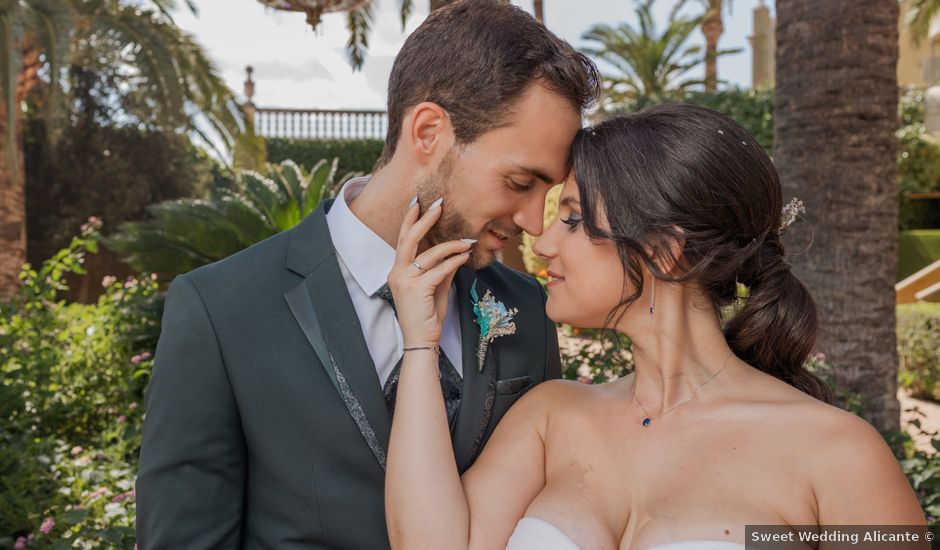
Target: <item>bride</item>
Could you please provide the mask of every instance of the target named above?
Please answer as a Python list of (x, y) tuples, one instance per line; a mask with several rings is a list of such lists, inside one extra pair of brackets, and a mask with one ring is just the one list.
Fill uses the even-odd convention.
[[(829, 404), (829, 388), (802, 366), (814, 347), (818, 328), (815, 304), (803, 284), (791, 273), (779, 235), (786, 223), (777, 173), (763, 149), (735, 121), (717, 112), (688, 105), (663, 105), (583, 129), (573, 145), (573, 170), (562, 191), (558, 218), (537, 241), (534, 251), (549, 264), (547, 313), (553, 320), (581, 327), (611, 328), (630, 337), (636, 368), (629, 376), (599, 386), (553, 380), (534, 387), (503, 418), (475, 464), (460, 477), (455, 463), (437, 373), (436, 353), (450, 280), (469, 256), (468, 244), (456, 240), (423, 251), (422, 238), (441, 215), (441, 207), (420, 215), (416, 206), (406, 216), (389, 280), (398, 310), (406, 350), (388, 456), (385, 510), (393, 548), (556, 550), (638, 548), (741, 549), (746, 525), (923, 525), (924, 518), (911, 488), (880, 434), (862, 419)], [(750, 289), (733, 321), (722, 324), (721, 310), (737, 301), (737, 282)]]

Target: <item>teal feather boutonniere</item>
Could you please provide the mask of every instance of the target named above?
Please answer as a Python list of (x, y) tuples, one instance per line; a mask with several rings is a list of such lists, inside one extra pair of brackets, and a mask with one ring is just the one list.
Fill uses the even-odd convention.
[(499, 336), (514, 334), (517, 330), (513, 318), (518, 312), (517, 308), (507, 309), (503, 303), (495, 299), (488, 288), (482, 299), (478, 296), (476, 279), (471, 286), (470, 292), (473, 303), (473, 311), (476, 317), (475, 321), (480, 327), (480, 338), (477, 350), (478, 370), (482, 372), (487, 349), (492, 341)]

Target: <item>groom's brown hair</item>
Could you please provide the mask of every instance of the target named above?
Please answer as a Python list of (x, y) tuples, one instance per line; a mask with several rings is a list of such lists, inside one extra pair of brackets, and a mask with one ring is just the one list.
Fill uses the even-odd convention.
[(552, 33), (525, 11), (500, 0), (462, 0), (433, 12), (407, 39), (395, 60), (388, 83), (388, 128), (384, 150), (375, 168), (383, 167), (393, 156), (399, 139), (405, 111), (422, 102), (431, 101), (446, 109), (451, 119), (458, 145), (471, 142), (487, 131), (508, 124), (511, 106), (533, 82), (537, 81), (567, 100), (581, 112), (597, 102), (600, 92), (598, 72), (593, 62)]

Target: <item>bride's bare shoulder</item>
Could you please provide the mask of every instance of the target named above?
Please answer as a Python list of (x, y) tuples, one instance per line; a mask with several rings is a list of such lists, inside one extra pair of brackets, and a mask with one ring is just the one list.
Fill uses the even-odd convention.
[(518, 404), (525, 404), (529, 406), (552, 406), (571, 398), (575, 396), (579, 391), (578, 386), (583, 386), (585, 385), (571, 380), (559, 379), (552, 379), (540, 383), (535, 386), (519, 399)]
[(596, 394), (598, 386), (583, 383), (578, 381), (562, 379), (552, 379), (541, 383), (534, 387), (527, 395), (534, 394), (532, 399), (537, 399), (554, 403), (565, 402), (571, 400), (590, 399), (592, 395)]
[(515, 409), (519, 412), (526, 412), (530, 414), (546, 415), (550, 412), (555, 413), (577, 406), (587, 400), (591, 399), (595, 393), (592, 386), (576, 381), (561, 379), (551, 379), (538, 384), (523, 395), (513, 406), (510, 411)]
[(567, 419), (566, 423), (576, 422), (597, 413), (598, 406), (615, 399), (622, 399), (623, 390), (617, 387), (626, 380), (622, 378), (614, 381), (598, 384), (586, 384), (580, 381), (556, 379), (543, 382), (533, 388), (512, 407), (537, 415), (546, 420), (550, 417), (558, 419), (562, 418)]

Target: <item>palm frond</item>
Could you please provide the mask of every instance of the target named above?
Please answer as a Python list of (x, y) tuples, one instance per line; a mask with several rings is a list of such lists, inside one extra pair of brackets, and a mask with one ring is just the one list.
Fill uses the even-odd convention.
[(400, 16), (401, 20), (402, 30), (404, 30), (406, 26), (408, 20), (412, 14), (414, 9), (414, 5), (413, 0), (401, 0), (400, 9)]
[[(660, 32), (653, 18), (654, 0), (640, 0), (634, 3), (639, 25), (623, 23), (615, 27), (608, 25), (596, 25), (587, 31), (581, 38), (595, 44), (583, 51), (612, 66), (617, 72), (604, 73), (604, 86), (607, 93), (605, 102), (606, 108), (617, 108), (622, 104), (644, 98), (668, 98), (702, 81), (683, 78), (686, 73), (703, 63), (706, 58), (701, 53), (701, 46), (688, 46), (689, 41), (708, 13), (695, 16), (684, 16), (679, 13), (690, 0), (680, 0), (674, 4), (665, 27)], [(724, 55), (728, 51), (722, 51), (717, 55)]]
[(252, 140), (241, 137), (251, 132), (251, 124), (234, 94), (194, 38), (157, 12), (137, 9), (122, 5), (100, 5), (85, 14), (89, 24), (85, 38), (126, 53), (121, 57), (133, 72), (128, 83), (145, 96), (150, 106), (149, 112), (141, 114), (161, 127), (190, 130), (203, 139), (209, 148), (217, 148), (218, 142), (231, 152), (239, 141), (243, 146)]
[(279, 232), (293, 227), (311, 212), (335, 185), (337, 159), (320, 161), (309, 173), (293, 162), (285, 161), (277, 165), (268, 165), (263, 173), (242, 170), (231, 180), (215, 187), (207, 200), (184, 199), (160, 203), (147, 207), (152, 219), (124, 224), (114, 236), (106, 240), (107, 245), (138, 270), (170, 274), (181, 273), (226, 257)]
[(369, 40), (369, 34), (371, 30), (374, 18), (373, 8), (374, 8), (373, 2), (369, 2), (360, 8), (347, 13), (347, 29), (349, 33), (349, 38), (347, 42), (347, 52), (352, 66), (354, 70), (360, 70), (364, 61), (365, 52), (368, 48)]
[(930, 25), (940, 11), (940, 0), (912, 0), (908, 11), (905, 17), (912, 39), (915, 45), (920, 45), (930, 32)]
[[(168, 19), (168, 20), (173, 21), (172, 12), (178, 9), (179, 3), (175, 0), (149, 0), (155, 10)], [(194, 15), (198, 16), (198, 9), (193, 0), (184, 0), (184, 3), (189, 11)]]

